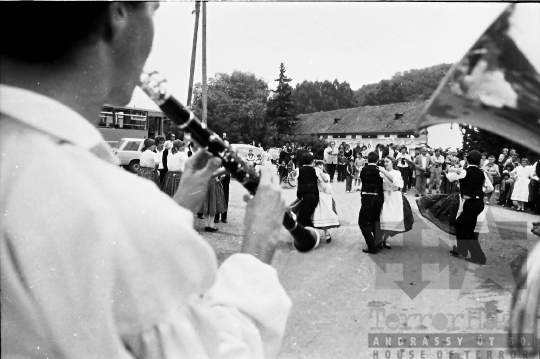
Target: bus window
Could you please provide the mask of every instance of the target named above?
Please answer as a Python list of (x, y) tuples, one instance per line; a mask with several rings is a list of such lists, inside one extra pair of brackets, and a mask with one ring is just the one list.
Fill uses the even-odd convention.
[(116, 110), (116, 128), (129, 129), (146, 130), (148, 125), (147, 121), (148, 115), (146, 111), (126, 109)]
[(110, 107), (103, 107), (100, 113), (100, 115), (98, 125), (100, 127), (113, 127), (114, 123), (114, 116), (113, 109)]

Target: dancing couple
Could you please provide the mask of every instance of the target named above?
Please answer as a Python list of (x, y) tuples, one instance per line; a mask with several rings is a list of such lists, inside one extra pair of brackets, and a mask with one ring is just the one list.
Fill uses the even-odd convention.
[(361, 206), (358, 223), (368, 248), (361, 250), (365, 253), (376, 254), (382, 248), (392, 249), (387, 239), (397, 234), (411, 230), (414, 221), (410, 205), (401, 191), (404, 185), (400, 170), (396, 170), (396, 160), (391, 156), (387, 156), (384, 160), (384, 166), (376, 166), (380, 156), (375, 152), (370, 152), (367, 157), (367, 164), (360, 174), (362, 184), (361, 195)]
[(485, 220), (485, 214), (484, 193), (493, 191), (493, 186), (487, 176), (479, 167), (482, 154), (474, 149), (467, 154), (464, 168), (451, 168), (446, 176), (449, 182), (459, 181), (459, 192), (448, 195), (438, 195), (426, 196), (416, 200), (421, 214), (445, 232), (456, 236), (457, 243), (450, 252), (452, 255), (473, 263), (483, 265), (487, 262), (486, 257), (478, 241), (479, 233), (488, 232)]
[(332, 189), (330, 183), (331, 179), (329, 174), (324, 169), (324, 161), (314, 161), (313, 155), (309, 153), (303, 153), (302, 158), (303, 166), (298, 169), (298, 180), (297, 199), (293, 205), (297, 210), (297, 221), (300, 225), (324, 230), (326, 242), (330, 243), (332, 239), (328, 231), (330, 228), (338, 228), (340, 224), (337, 213), (334, 199), (332, 197)]

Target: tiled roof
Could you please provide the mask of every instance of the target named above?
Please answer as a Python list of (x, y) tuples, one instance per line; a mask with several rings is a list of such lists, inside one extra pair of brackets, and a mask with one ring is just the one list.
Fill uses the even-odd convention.
[[(298, 121), (291, 131), (292, 134), (360, 134), (410, 133), (414, 132), (416, 121), (427, 104), (428, 101), (415, 101), (376, 106), (368, 106), (330, 111), (298, 115)], [(396, 114), (403, 114), (400, 116)]]

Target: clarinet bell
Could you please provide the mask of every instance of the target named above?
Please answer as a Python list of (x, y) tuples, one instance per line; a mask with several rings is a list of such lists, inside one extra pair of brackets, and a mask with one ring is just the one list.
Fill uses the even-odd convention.
[(300, 252), (308, 252), (317, 248), (320, 242), (320, 233), (315, 229), (311, 227), (298, 227), (290, 231), (290, 232), (294, 239), (293, 244), (296, 249)]

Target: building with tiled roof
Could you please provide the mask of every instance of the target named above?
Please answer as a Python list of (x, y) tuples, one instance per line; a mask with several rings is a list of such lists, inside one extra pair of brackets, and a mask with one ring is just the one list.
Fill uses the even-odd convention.
[(344, 142), (355, 145), (357, 140), (364, 144), (374, 147), (379, 143), (388, 144), (404, 145), (411, 149), (423, 144), (427, 144), (427, 131), (423, 131), (418, 137), (414, 135), (416, 121), (426, 105), (427, 101), (415, 101), (376, 106), (368, 106), (298, 115), (296, 124), (290, 132), (298, 135), (302, 134), (315, 135), (328, 140), (335, 140), (337, 144)]

